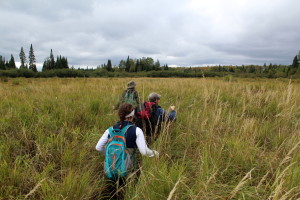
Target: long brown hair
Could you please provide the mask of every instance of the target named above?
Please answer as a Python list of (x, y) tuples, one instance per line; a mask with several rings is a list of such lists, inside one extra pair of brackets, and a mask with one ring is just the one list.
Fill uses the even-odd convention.
[(127, 118), (125, 116), (129, 114), (133, 111), (134, 107), (131, 104), (125, 103), (121, 105), (118, 111), (118, 115), (120, 120), (120, 129), (122, 126), (123, 121)]

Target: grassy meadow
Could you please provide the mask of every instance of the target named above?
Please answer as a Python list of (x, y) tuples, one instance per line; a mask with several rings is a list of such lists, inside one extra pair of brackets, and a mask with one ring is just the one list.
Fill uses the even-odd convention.
[[(276, 79), (238, 79), (226, 77), (224, 78), (189, 78), (136, 78), (138, 92), (144, 100), (151, 91), (163, 94), (159, 104), (164, 108), (168, 108), (171, 104), (175, 104), (178, 115), (176, 122), (164, 126), (159, 139), (150, 147), (159, 151), (160, 155), (159, 159), (142, 157), (138, 179), (135, 173), (128, 177), (125, 192), (125, 199), (145, 200), (178, 199), (259, 199), (282, 200), (300, 199), (300, 80)], [(0, 199), (104, 199), (107, 182), (103, 173), (103, 156), (95, 150), (95, 145), (105, 130), (117, 121), (116, 111), (112, 109), (130, 78), (68, 78), (30, 79), (21, 78), (19, 79), (1, 79), (0, 87)]]

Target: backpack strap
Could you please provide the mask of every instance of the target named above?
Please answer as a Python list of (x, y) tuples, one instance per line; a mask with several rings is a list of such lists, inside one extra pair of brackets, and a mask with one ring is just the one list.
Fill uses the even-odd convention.
[(134, 125), (127, 125), (121, 129), (114, 129), (113, 126), (109, 127), (108, 131), (109, 130), (110, 139), (107, 141), (109, 142), (113, 140), (113, 138), (119, 138), (123, 140), (126, 145), (126, 134), (128, 129), (132, 126)]

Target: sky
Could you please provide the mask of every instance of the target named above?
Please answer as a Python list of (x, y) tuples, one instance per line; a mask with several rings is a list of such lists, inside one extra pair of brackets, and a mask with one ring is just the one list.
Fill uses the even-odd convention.
[(52, 49), (55, 57), (60, 55), (68, 58), (69, 66), (80, 67), (95, 67), (111, 60), (113, 65), (118, 65), (121, 59), (149, 57), (160, 61), (161, 65), (166, 64), (170, 66), (240, 65), (256, 64), (261, 65), (265, 63), (280, 64), (291, 64), (294, 57), (300, 51), (300, 1), (296, 0), (151, 0), (0, 0), (0, 55), (7, 60), (13, 55), (17, 65), (20, 63), (19, 54), (22, 46), (28, 59), (30, 46), (32, 43), (38, 68), (40, 68)]

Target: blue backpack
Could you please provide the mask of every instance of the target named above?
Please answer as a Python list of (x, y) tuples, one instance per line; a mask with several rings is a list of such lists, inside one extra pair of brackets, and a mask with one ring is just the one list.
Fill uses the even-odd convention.
[(126, 147), (126, 142), (125, 133), (127, 132), (128, 128), (132, 126), (133, 125), (128, 125), (120, 129), (113, 129), (113, 127), (110, 127), (109, 130), (110, 139), (109, 139), (106, 147), (105, 158), (104, 168), (106, 176), (110, 179), (112, 180), (116, 180), (121, 177), (125, 177), (127, 176), (129, 167), (131, 163), (131, 160), (129, 152), (127, 148)]

